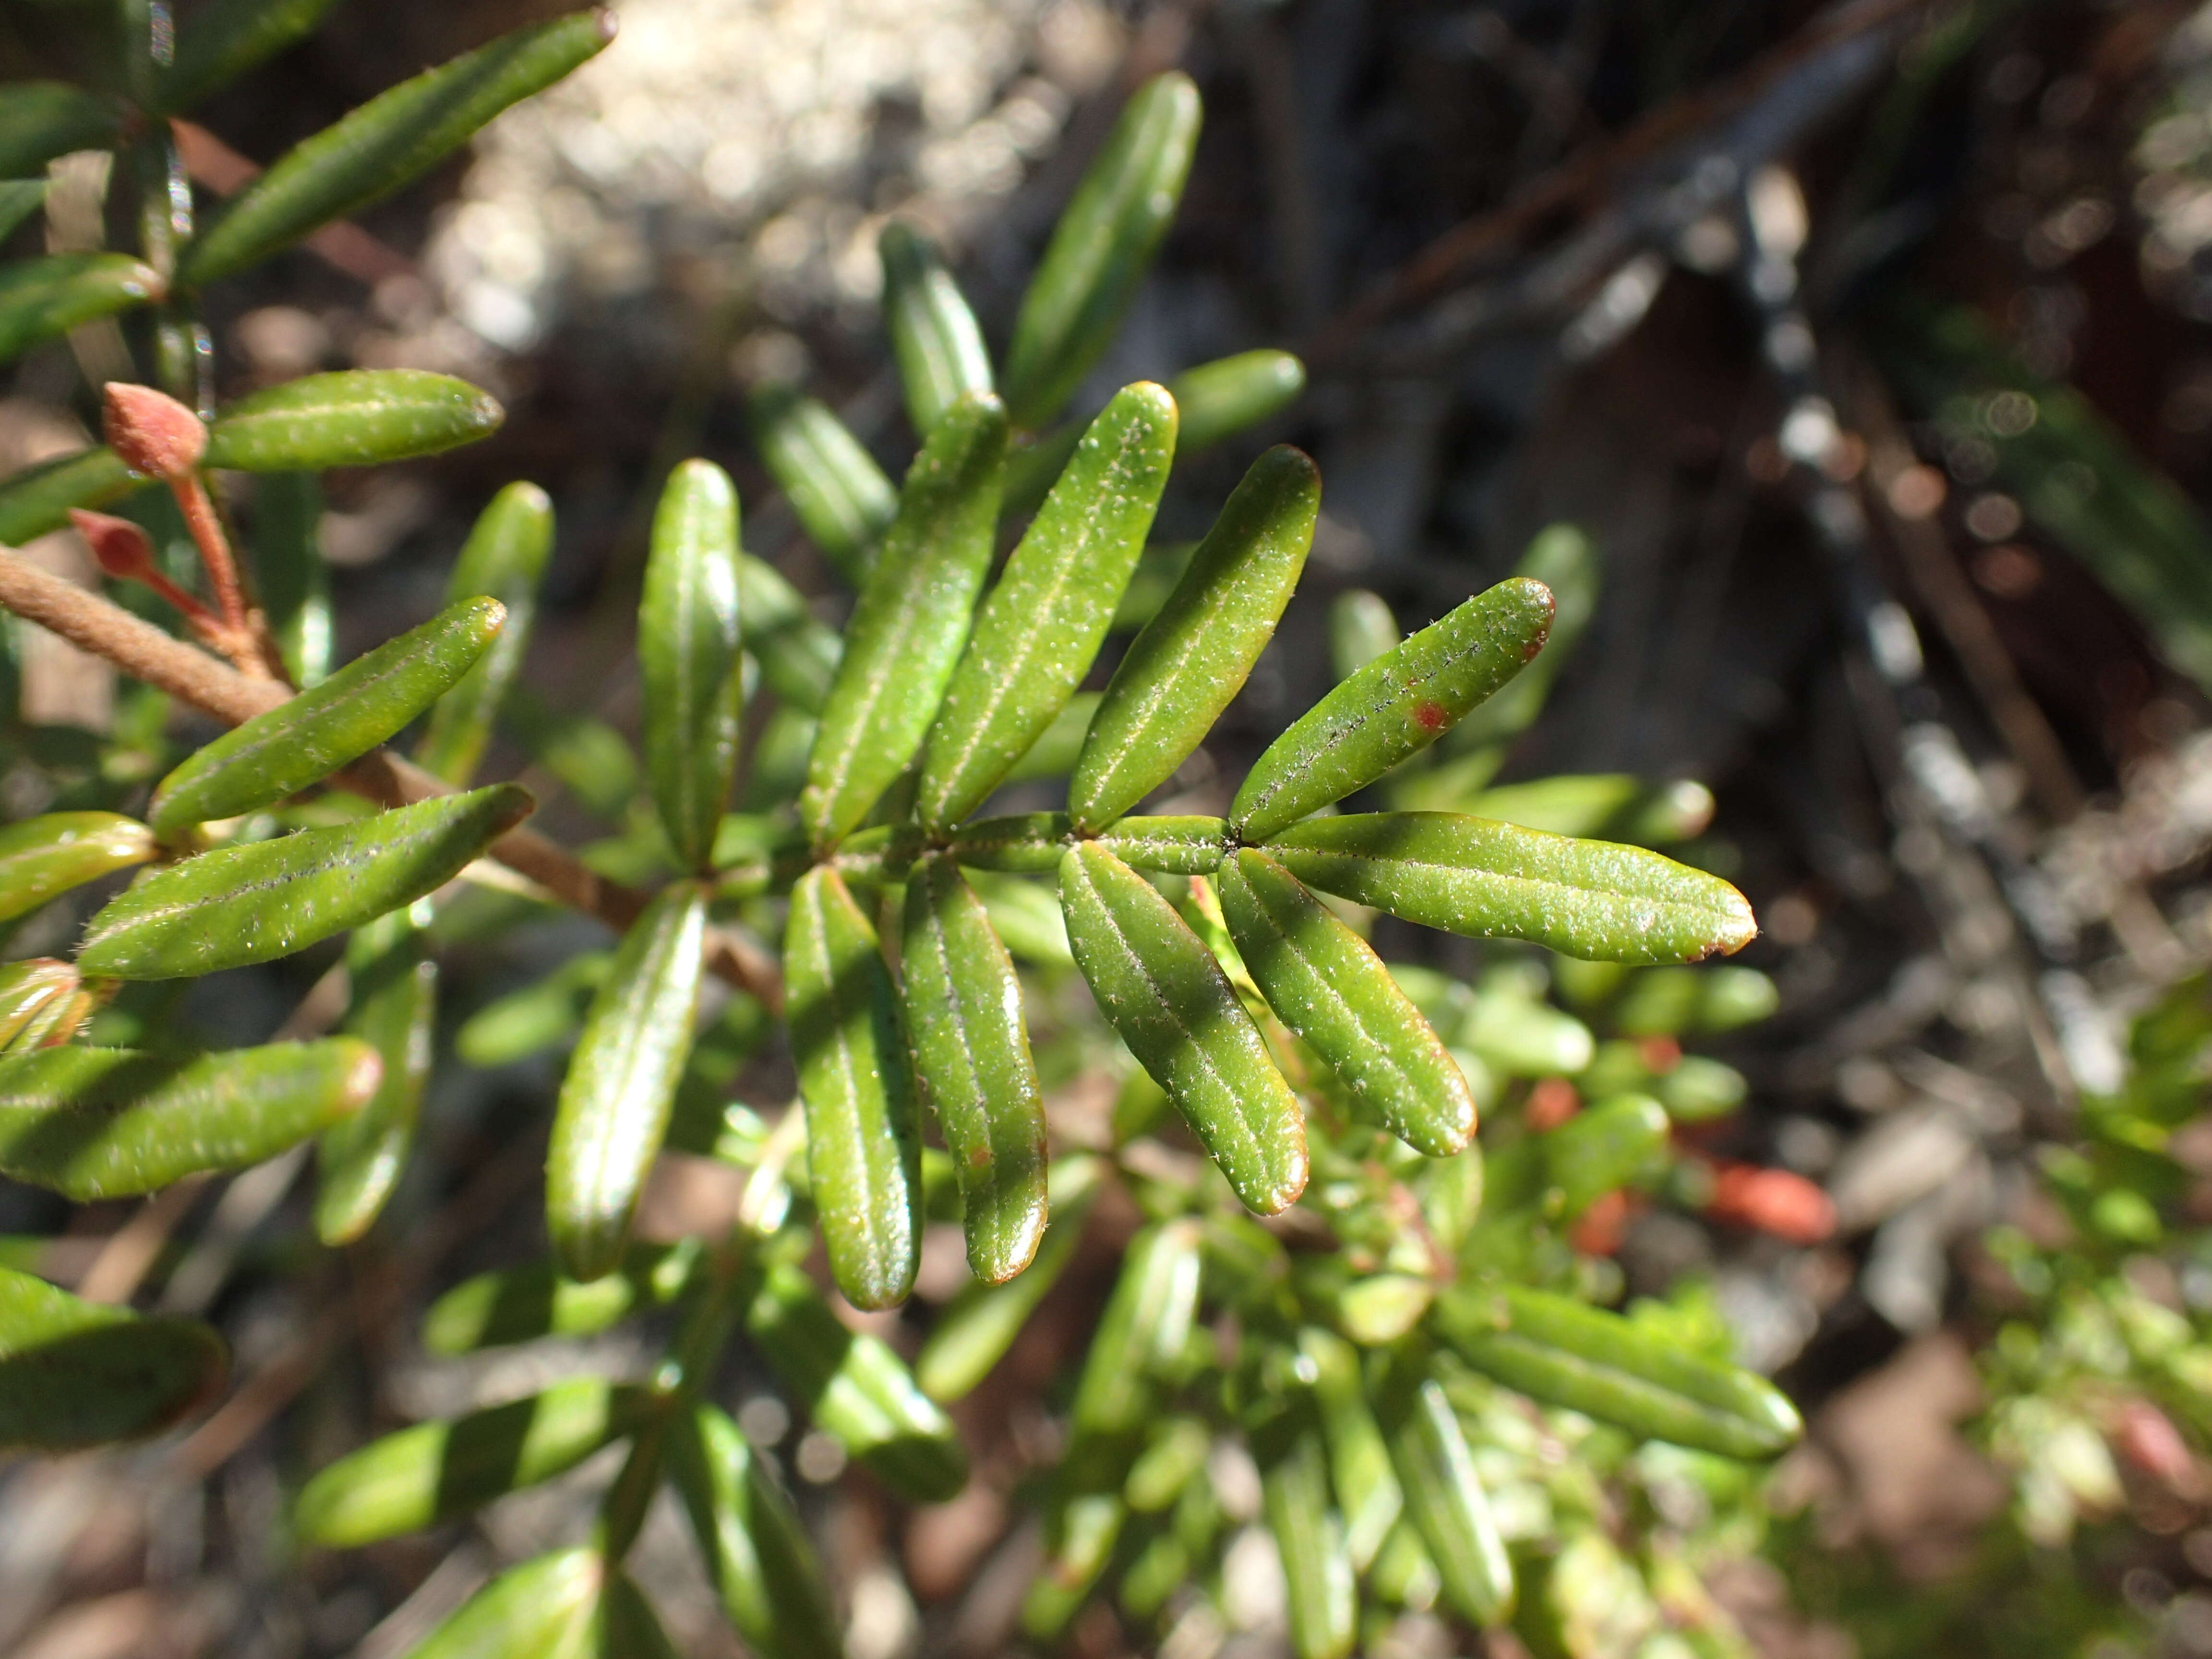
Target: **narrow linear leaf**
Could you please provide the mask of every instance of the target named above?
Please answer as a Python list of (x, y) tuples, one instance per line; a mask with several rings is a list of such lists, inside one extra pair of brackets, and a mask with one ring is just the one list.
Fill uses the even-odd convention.
[(66, 1046), (0, 1059), (0, 1174), (54, 1190), (80, 1203), (152, 1192), (189, 1174), (255, 1164), (333, 1126), (365, 1106), (378, 1088), (381, 1069), (375, 1050), (356, 1040), (339, 1038), (193, 1056)]
[(1403, 1496), (1404, 1506), (1438, 1573), (1444, 1598), (1459, 1614), (1480, 1626), (1498, 1625), (1510, 1613), (1516, 1592), (1513, 1571), (1462, 1430), (1440, 1385), (1415, 1373), (1412, 1356), (1401, 1356), (1384, 1379), (1376, 1399), (1377, 1414)]
[(354, 934), (346, 954), (352, 996), (343, 1030), (374, 1047), (382, 1064), (381, 1083), (362, 1110), (324, 1133), (319, 1150), (319, 1188), (313, 1213), (318, 1236), (326, 1245), (341, 1245), (359, 1238), (374, 1221), (397, 1186), (413, 1140), (433, 1060), (438, 970), (411, 914), (403, 911), (379, 919)]
[(536, 695), (526, 682), (516, 682), (501, 712), (502, 726), (514, 737), (534, 763), (543, 766), (584, 805), (602, 817), (618, 818), (637, 793), (641, 769), (627, 740), (611, 726), (588, 715), (554, 708)]
[(1414, 922), (1474, 937), (1512, 937), (1539, 942), (1568, 956), (1636, 963), (1691, 962), (1741, 949), (1758, 931), (1748, 902), (1728, 883), (1645, 849), (1571, 839), (1450, 813), (1404, 812), (1346, 816), (1301, 822), (1269, 842), (1268, 854), (1306, 883)]
[(969, 392), (990, 392), (994, 389), (989, 356), (978, 324), (934, 243), (901, 221), (886, 223), (878, 242), (884, 280), (884, 308), (915, 433), (926, 439), (953, 404)]
[(890, 981), (872, 928), (836, 872), (819, 866), (804, 877), (793, 891), (784, 952), (789, 1024), (808, 1132), (808, 1170), (833, 1275), (841, 1291), (859, 1308), (889, 1307), (906, 1299), (918, 1270), (921, 1195), (916, 1113)]
[(331, 468), (373, 465), (439, 453), (486, 437), (503, 422), (503, 410), (487, 392), (454, 377), (411, 369), (341, 371), (306, 376), (250, 395), (222, 409), (210, 428), (204, 464), (209, 468), (249, 471), (318, 471)]
[(1098, 692), (1077, 692), (1067, 700), (1030, 749), (1013, 765), (1000, 781), (1006, 785), (1048, 779), (1065, 779), (1072, 771), (1103, 694)]
[(1170, 380), (1168, 387), (1181, 411), (1182, 425), (1178, 453), (1188, 456), (1262, 422), (1294, 401), (1306, 386), (1305, 365), (1292, 354), (1275, 349), (1258, 349), (1232, 356), (1194, 367)]
[(1129, 1243), (1119, 1275), (1085, 1358), (1071, 1411), (1072, 1425), (1083, 1435), (1114, 1435), (1142, 1427), (1158, 1403), (1159, 1374), (1182, 1354), (1196, 1311), (1203, 1268), (1199, 1223), (1184, 1218), (1149, 1227)]
[(1771, 1018), (1779, 1006), (1779, 991), (1771, 978), (1756, 969), (1729, 965), (1702, 969), (1658, 969), (1635, 975), (1611, 1013), (1614, 1027), (1626, 1036), (1717, 1034)]
[(1005, 411), (995, 398), (982, 393), (962, 399), (932, 431), (902, 490), (901, 506), (848, 628), (846, 647), (823, 708), (799, 811), (817, 848), (827, 848), (855, 827), (908, 763), (934, 717), (969, 635), (975, 599), (989, 563), (1006, 434)]
[(592, 1659), (682, 1659), (651, 1603), (632, 1577), (617, 1568), (605, 1585), (592, 1632)]
[(0, 179), (0, 240), (13, 234), (23, 222), (43, 208), (46, 197), (47, 181), (42, 178)]
[(1254, 1454), (1261, 1469), (1264, 1516), (1276, 1543), (1284, 1571), (1292, 1648), (1298, 1659), (1343, 1659), (1355, 1645), (1358, 1598), (1342, 1517), (1330, 1504), (1328, 1456), (1320, 1425), (1308, 1401), (1299, 1400), (1251, 1435)]
[(88, 924), (76, 963), (81, 972), (129, 980), (187, 977), (279, 957), (410, 903), (442, 885), (528, 814), (534, 804), (526, 789), (505, 784), (389, 811), (358, 823), (301, 831), (271, 841), (210, 852), (153, 873), (111, 902)]
[(305, 237), (316, 228), (386, 196), (430, 168), (503, 110), (562, 78), (606, 46), (614, 36), (613, 15), (596, 9), (520, 29), (390, 89), (294, 149), (240, 191), (185, 250), (178, 271), (180, 283), (195, 288), (237, 271)]
[(26, 1273), (0, 1267), (0, 1447), (57, 1452), (153, 1435), (188, 1416), (219, 1395), (227, 1374), (227, 1352), (214, 1329), (194, 1320), (139, 1317), (123, 1309), (82, 1301)]
[(1625, 1095), (1598, 1102), (1539, 1138), (1549, 1188), (1543, 1200), (1547, 1218), (1563, 1223), (1578, 1217), (1601, 1196), (1622, 1188), (1647, 1186), (1659, 1179), (1668, 1167), (1669, 1116), (1658, 1102), (1643, 1095)]
[(1351, 590), (1339, 594), (1331, 603), (1329, 616), (1332, 670), (1337, 681), (1344, 681), (1400, 644), (1403, 637), (1388, 603), (1379, 595), (1366, 590)]
[(1122, 1487), (1122, 1498), (1132, 1512), (1155, 1515), (1170, 1509), (1204, 1471), (1212, 1447), (1212, 1436), (1204, 1420), (1193, 1417), (1170, 1417), (1152, 1428), (1145, 1449), (1129, 1466)]
[(1535, 661), (1460, 725), (1452, 736), (1455, 752), (1466, 753), (1478, 745), (1499, 744), (1525, 730), (1542, 710), (1553, 684), (1595, 615), (1602, 568), (1600, 552), (1589, 536), (1576, 525), (1562, 523), (1548, 526), (1532, 539), (1513, 574), (1539, 581), (1553, 593), (1555, 611), (1546, 650)]
[(1589, 1064), (1595, 1052), (1595, 1042), (1587, 1025), (1530, 995), (1499, 988), (1487, 988), (1475, 995), (1451, 1038), (1500, 1074), (1510, 1077), (1576, 1076)]
[(550, 1260), (541, 1260), (518, 1268), (486, 1273), (464, 1281), (438, 1298), (424, 1317), (421, 1338), (427, 1352), (448, 1356), (553, 1335), (581, 1336), (608, 1329), (634, 1311), (672, 1305), (690, 1281), (702, 1255), (696, 1239), (670, 1246), (633, 1243), (625, 1247), (618, 1270), (589, 1283), (566, 1279)]
[(819, 714), (827, 700), (843, 650), (843, 640), (813, 616), (802, 595), (771, 567), (750, 555), (741, 555), (738, 569), (739, 610), (745, 647), (757, 659), (767, 686), (792, 708), (809, 714)]
[(103, 447), (56, 459), (23, 470), (0, 483), (0, 543), (16, 547), (67, 524), (70, 508), (100, 508), (147, 485), (148, 480), (127, 468), (112, 450)]
[(1620, 1316), (1557, 1296), (1516, 1286), (1449, 1292), (1438, 1300), (1430, 1322), (1440, 1337), (1471, 1366), (1538, 1401), (1583, 1413), (1643, 1437), (1739, 1458), (1766, 1458), (1786, 1449), (1802, 1432), (1802, 1422), (1786, 1397), (1764, 1380), (1747, 1371), (1689, 1353)]
[(1175, 452), (1177, 414), (1172, 399), (1158, 386), (1143, 382), (1122, 390), (1094, 422), (985, 602), (928, 739), (916, 808), (926, 828), (941, 831), (974, 811), (1045, 732), (1091, 666), (1151, 526)]
[(1344, 1516), (1346, 1549), (1356, 1569), (1366, 1571), (1403, 1510), (1403, 1492), (1397, 1480), (1388, 1447), (1364, 1392), (1360, 1351), (1332, 1333), (1309, 1327), (1299, 1332), (1299, 1352), (1314, 1368), (1313, 1390), (1328, 1448), (1331, 1484)]
[(1116, 1494), (1079, 1491), (1062, 1497), (1046, 1515), (1045, 1558), (1030, 1584), (1021, 1609), (1021, 1630), (1033, 1643), (1051, 1644), (1085, 1601), (1111, 1562), (1127, 1515), (1127, 1506)]
[(165, 836), (197, 823), (236, 817), (287, 798), (321, 781), (395, 735), (460, 679), (497, 636), (506, 616), (498, 601), (477, 598), (452, 606), (433, 619), (365, 654), (300, 695), (235, 728), (198, 750), (162, 780), (149, 806), (149, 823)]
[(458, 557), (446, 594), (450, 605), (478, 596), (495, 600), (506, 609), (505, 623), (476, 664), (434, 704), (414, 758), (424, 768), (454, 787), (466, 787), (481, 762), (507, 691), (520, 673), (535, 615), (537, 594), (553, 544), (554, 517), (550, 500), (538, 485), (521, 481), (501, 489), (479, 518)]
[(32, 346), (83, 324), (161, 298), (165, 288), (158, 273), (132, 256), (117, 253), (65, 253), (0, 265), (0, 362), (14, 357)]
[(606, 982), (613, 965), (612, 951), (586, 951), (574, 957), (542, 979), (483, 1006), (462, 1024), (454, 1039), (455, 1051), (466, 1065), (487, 1069), (513, 1063), (574, 1039), (593, 997)]
[(160, 106), (169, 112), (186, 109), (312, 33), (335, 0), (216, 0), (195, 12), (179, 33), (173, 60), (158, 85)]
[(714, 839), (738, 763), (742, 692), (739, 624), (738, 512), (737, 495), (726, 474), (708, 462), (693, 459), (678, 465), (663, 490), (654, 519), (639, 618), (638, 640), (645, 697), (644, 742), (647, 774), (659, 817), (681, 863), (694, 871), (710, 867)]
[(59, 894), (114, 872), (148, 861), (158, 849), (155, 838), (146, 825), (120, 815), (94, 811), (49, 813), (0, 828), (0, 921), (7, 921), (35, 909)]
[(1225, 821), (1210, 817), (1140, 817), (1119, 819), (1093, 837), (1079, 837), (1065, 813), (1031, 813), (976, 821), (951, 834), (946, 849), (961, 863), (970, 867), (1014, 873), (1055, 872), (1067, 848), (1087, 838), (1135, 868), (1182, 874), (1209, 874), (1221, 866), (1228, 839)]
[(1035, 428), (1050, 418), (1071, 396), (1110, 341), (1179, 204), (1202, 118), (1199, 92), (1188, 76), (1172, 71), (1155, 77), (1135, 91), (1063, 213), (1018, 314), (1005, 377), (1011, 416), (1020, 428)]
[[(305, 688), (317, 685), (329, 673), (333, 640), (330, 574), (320, 549), (319, 534), (325, 501), (318, 477), (309, 473), (276, 473), (261, 476), (252, 491), (252, 554), (257, 596), (294, 684)], [(512, 637), (518, 622), (511, 609), (501, 640)]]
[[(865, 580), (878, 541), (898, 512), (898, 491), (860, 442), (826, 405), (784, 386), (763, 385), (750, 394), (749, 409), (755, 442), (771, 476), (784, 493), (809, 538), (841, 574), (856, 588)], [(753, 626), (748, 605), (748, 630)]]
[(1430, 1157), (1450, 1157), (1464, 1149), (1476, 1127), (1478, 1103), (1443, 1043), (1364, 941), (1271, 857), (1246, 848), (1224, 868), (1219, 884), (1220, 903), (1234, 944), (1271, 1009), (1324, 1059), (1375, 1120)]
[(412, 1650), (407, 1659), (614, 1659), (592, 1652), (592, 1629), (608, 1569), (604, 1557), (597, 1548), (579, 1547), (534, 1559), (507, 1571), (477, 1592)]
[(753, 1651), (785, 1659), (840, 1659), (844, 1649), (823, 1566), (790, 1499), (765, 1459), (753, 1449), (727, 1415), (709, 1405), (676, 1423), (671, 1446), (671, 1469), (701, 1546), (710, 1580), (733, 1626)]
[(1255, 763), (1232, 803), (1229, 820), (1240, 838), (1256, 842), (1373, 781), (1402, 761), (1427, 746), (1516, 675), (1541, 649), (1553, 618), (1553, 596), (1540, 582), (1515, 578), (1486, 591), (1351, 674), (1275, 740)]
[(877, 1337), (848, 1331), (807, 1278), (794, 1267), (771, 1268), (746, 1317), (747, 1332), (793, 1396), (814, 1421), (899, 1493), (918, 1502), (942, 1502), (954, 1496), (967, 1480), (967, 1456), (953, 1425), (920, 1389), (902, 1360)]
[(1304, 1126), (1299, 1105), (1212, 954), (1151, 884), (1094, 842), (1071, 849), (1060, 865), (1060, 893), (1074, 957), (1107, 1019), (1177, 1107), (1247, 1207), (1263, 1214), (1276, 1213), (1297, 1198), (1309, 1173)]
[(992, 927), (982, 903), (951, 859), (932, 859), (908, 884), (902, 953), (906, 1031), (917, 1077), (933, 1103), (960, 1183), (969, 1267), (978, 1279), (994, 1285), (1011, 1279), (1029, 1266), (1047, 1224), (1047, 1158), (1044, 1103), (1023, 1018), (1021, 988), (1012, 962)]
[(1123, 815), (1181, 766), (1237, 694), (1271, 636), (1310, 548), (1320, 501), (1319, 475), (1310, 458), (1289, 447), (1277, 447), (1255, 462), (1230, 498), (1169, 599), (1133, 641), (1109, 683), (1070, 781), (1069, 809), (1080, 830), (1095, 830)]
[(463, 1515), (509, 1492), (550, 1480), (636, 1427), (649, 1398), (641, 1390), (587, 1376), (559, 1382), (535, 1395), (447, 1420), (422, 1423), (384, 1437), (323, 1468), (303, 1488), (295, 1510), (294, 1526), (303, 1540), (326, 1547), (355, 1547)]
[(626, 933), (606, 982), (594, 999), (562, 1087), (546, 1164), (547, 1228), (563, 1272), (581, 1281), (599, 1279), (617, 1267), (645, 1179), (661, 1146), (692, 1035), (702, 972), (707, 904), (703, 888), (680, 882), (659, 893)]
[(0, 177), (22, 178), (42, 173), (48, 161), (77, 150), (114, 149), (120, 141), (123, 112), (118, 102), (57, 81), (21, 82), (0, 88)]

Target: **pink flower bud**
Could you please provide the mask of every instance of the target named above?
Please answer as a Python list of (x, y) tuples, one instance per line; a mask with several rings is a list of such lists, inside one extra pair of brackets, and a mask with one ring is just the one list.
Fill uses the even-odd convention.
[(205, 426), (190, 408), (156, 389), (141, 385), (110, 382), (105, 391), (103, 425), (107, 441), (126, 465), (138, 472), (167, 482), (189, 477), (204, 453), (208, 436)]
[(140, 526), (122, 518), (82, 509), (70, 509), (70, 519), (91, 550), (103, 572), (112, 578), (142, 580), (153, 567), (153, 553), (149, 539)]

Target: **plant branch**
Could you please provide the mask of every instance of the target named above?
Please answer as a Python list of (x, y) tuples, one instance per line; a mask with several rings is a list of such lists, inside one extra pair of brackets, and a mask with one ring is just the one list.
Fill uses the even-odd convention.
[[(0, 605), (117, 665), (126, 672), (228, 724), (238, 725), (288, 701), (291, 694), (276, 682), (248, 677), (74, 584), (38, 568), (11, 551), (0, 550)], [(648, 896), (594, 873), (560, 845), (526, 828), (508, 832), (489, 848), (490, 857), (541, 886), (560, 901), (623, 930), (643, 911)], [(454, 793), (444, 781), (389, 751), (380, 750), (362, 758), (330, 780), (333, 785), (392, 807)], [(783, 1006), (780, 971), (765, 952), (734, 935), (715, 928), (707, 937), (708, 966), (720, 978), (756, 996), (778, 1013)]]

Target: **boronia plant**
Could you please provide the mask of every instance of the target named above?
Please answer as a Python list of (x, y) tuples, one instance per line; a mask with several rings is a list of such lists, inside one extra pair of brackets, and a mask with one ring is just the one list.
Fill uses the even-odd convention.
[[(431, 1308), (422, 1341), (444, 1355), (672, 1312), (665, 1357), (641, 1378), (587, 1377), (374, 1442), (316, 1474), (293, 1513), (306, 1543), (349, 1548), (453, 1517), (623, 1444), (592, 1540), (509, 1569), (417, 1650), (427, 1656), (667, 1651), (623, 1560), (659, 1487), (678, 1492), (732, 1624), (763, 1654), (839, 1652), (834, 1588), (769, 1454), (748, 1443), (715, 1396), (725, 1351), (751, 1344), (804, 1414), (896, 1494), (927, 1504), (960, 1491), (968, 1462), (946, 1409), (997, 1364), (1118, 1186), (1144, 1218), (1077, 1376), (1028, 1631), (1043, 1640), (1109, 1581), (1132, 1617), (1180, 1616), (1212, 1595), (1233, 1501), (1204, 1471), (1223, 1446), (1249, 1447), (1304, 1659), (1351, 1651), (1361, 1615), (1434, 1605), (1478, 1626), (1514, 1619), (1547, 1650), (1568, 1650), (1589, 1581), (1680, 1614), (1695, 1571), (1661, 1534), (1632, 1569), (1539, 1445), (1572, 1444), (1583, 1475), (1744, 1491), (1725, 1464), (1781, 1450), (1797, 1421), (1695, 1307), (1609, 1312), (1605, 1240), (1634, 1191), (1710, 1205), (1714, 1171), (1670, 1151), (1669, 1122), (1732, 1109), (1742, 1080), (1670, 1042), (1764, 1015), (1772, 990), (1757, 974), (1681, 969), (1752, 939), (1752, 911), (1726, 881), (1641, 846), (1553, 834), (1516, 818), (1668, 841), (1703, 822), (1696, 801), (1602, 778), (1482, 792), (1503, 744), (1541, 702), (1547, 636), (1587, 614), (1591, 552), (1571, 531), (1548, 533), (1527, 568), (1407, 637), (1371, 594), (1340, 604), (1336, 687), (1265, 749), (1219, 817), (1142, 811), (1207, 738), (1266, 650), (1312, 544), (1322, 480), (1296, 448), (1261, 455), (1194, 549), (1146, 545), (1176, 459), (1280, 409), (1303, 379), (1295, 359), (1261, 351), (1124, 389), (1064, 424), (1173, 215), (1200, 122), (1195, 88), (1173, 73), (1139, 88), (1059, 224), (999, 366), (936, 251), (903, 225), (884, 233), (885, 310), (920, 451), (896, 487), (829, 410), (791, 386), (756, 391), (759, 449), (816, 545), (858, 591), (842, 634), (742, 545), (736, 489), (711, 461), (675, 467), (653, 517), (635, 641), (643, 690), (641, 781), (598, 801), (626, 825), (589, 863), (523, 827), (532, 795), (474, 778), (516, 678), (552, 531), (545, 494), (516, 483), (485, 509), (435, 618), (331, 672), (312, 539), (268, 535), (240, 565), (216, 479), (256, 471), (273, 499), (321, 470), (429, 453), (489, 432), (500, 411), (473, 387), (420, 373), (319, 374), (208, 411), (197, 293), (421, 172), (498, 110), (589, 58), (611, 34), (599, 13), (527, 28), (389, 92), (280, 161), (196, 230), (165, 118), (313, 25), (318, 0), (220, 0), (163, 54), (126, 27), (127, 97), (47, 85), (0, 92), (0, 172), (104, 141), (137, 164), (146, 240), (136, 254), (56, 255), (0, 273), (0, 341), (9, 349), (143, 305), (152, 386), (105, 386), (106, 445), (0, 483), (0, 540), (75, 524), (155, 623), (0, 553), (0, 604), (113, 660), (149, 687), (140, 748), (158, 754), (171, 702), (234, 728), (169, 766), (109, 768), (64, 808), (0, 830), (0, 918), (137, 870), (85, 923), (75, 955), (0, 969), (0, 1173), (84, 1200), (126, 1198), (319, 1139), (318, 1232), (334, 1246), (362, 1237), (398, 1184), (435, 1056), (439, 911), (488, 886), (521, 908), (571, 905), (619, 936), (461, 1026), (460, 1058), (488, 1065), (574, 1037), (545, 1162), (546, 1259), (461, 1283)], [(220, 1394), (225, 1357), (209, 1327), (85, 1302), (22, 1271), (0, 1270), (0, 1437), (49, 1450), (156, 1432)], [(160, 1035), (153, 987), (282, 957), (344, 934), (343, 1034), (216, 1054), (93, 1045), (88, 1028)], [(958, 1218), (975, 1282), (936, 1318), (915, 1367), (846, 1322), (807, 1266), (818, 1235), (834, 1290), (857, 1310), (894, 1308), (915, 1289), (926, 1218)], [(645, 1243), (632, 1235), (647, 1172), (673, 1146), (750, 1171), (730, 1235)], [(1607, 1044), (1544, 1001), (1544, 957), (1501, 950), (1479, 987), (1377, 957), (1365, 934), (1376, 912), (1466, 936), (1547, 947), (1562, 988), (1620, 1034)], [(1110, 1126), (1077, 1138), (1048, 1118), (1030, 1007), (1073, 963), (1097, 1014), (1054, 998), (1050, 1069), (1126, 1068)], [(797, 1065), (799, 1102), (777, 1116), (730, 1102), (743, 1060), (781, 1040)], [(1059, 778), (1059, 811), (996, 811), (1009, 783)], [(157, 554), (146, 524), (198, 550), (207, 598)]]

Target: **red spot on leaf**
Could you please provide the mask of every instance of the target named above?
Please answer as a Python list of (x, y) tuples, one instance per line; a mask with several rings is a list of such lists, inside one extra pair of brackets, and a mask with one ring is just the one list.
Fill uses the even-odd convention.
[(1437, 732), (1443, 730), (1448, 722), (1449, 717), (1446, 710), (1436, 702), (1425, 701), (1418, 705), (1414, 712), (1415, 720), (1425, 731)]

